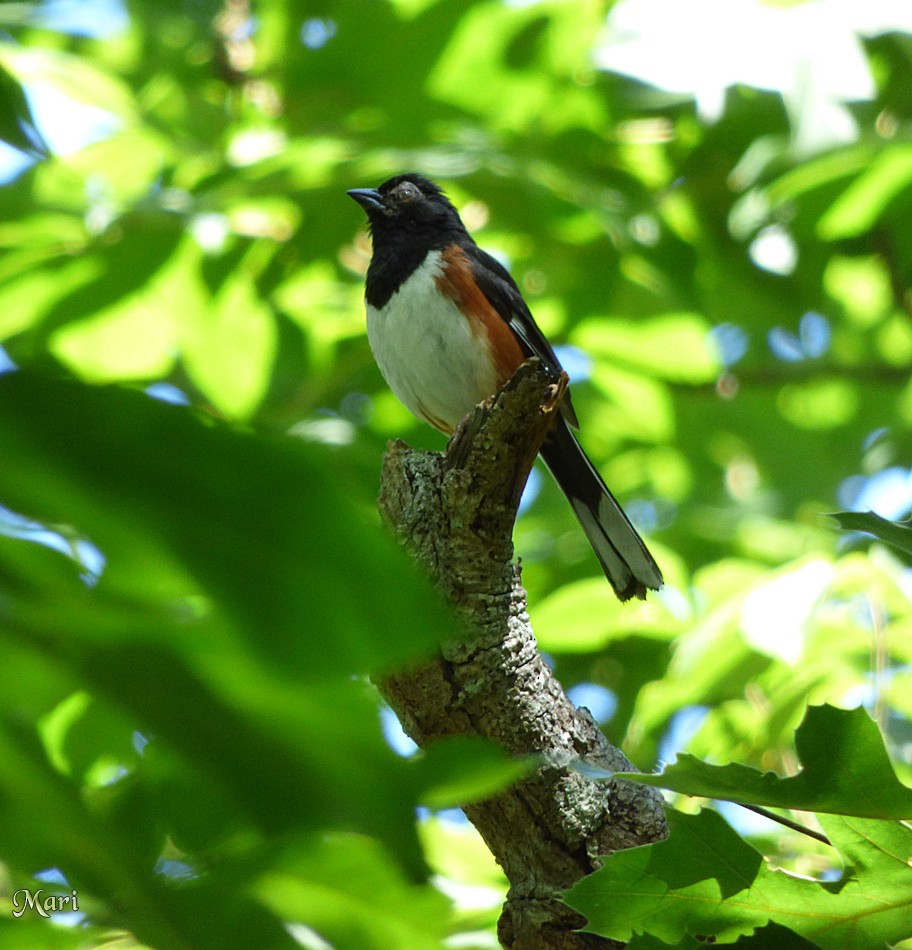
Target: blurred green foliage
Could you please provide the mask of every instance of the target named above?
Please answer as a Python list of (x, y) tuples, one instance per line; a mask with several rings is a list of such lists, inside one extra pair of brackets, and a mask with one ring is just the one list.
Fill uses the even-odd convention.
[[(842, 107), (856, 130), (843, 144), (807, 149), (796, 132), (803, 117), (776, 92), (732, 84), (719, 115), (708, 119), (689, 96), (662, 91), (595, 65), (612, 3), (396, 0), (92, 2), (82, 4), (88, 29), (65, 29), (54, 3), (0, 3), (0, 137), (26, 167), (0, 187), (0, 342), (19, 368), (0, 384), (0, 894), (35, 886), (80, 891), (83, 928), (0, 913), (0, 943), (14, 948), (98, 944), (124, 930), (147, 946), (432, 947), (457, 934), (466, 946), (489, 947), (504, 883), (478, 841), (452, 821), (414, 819), (418, 802), (437, 808), (488, 792), (515, 777), (517, 766), (468, 744), (407, 762), (384, 744), (368, 673), (424, 654), (452, 630), (446, 614), (379, 529), (372, 502), (385, 440), (441, 447), (386, 391), (365, 342), (361, 296), (370, 243), (346, 191), (413, 168), (442, 181), (481, 243), (508, 262), (540, 324), (572, 363), (583, 442), (658, 554), (668, 589), (645, 604), (617, 605), (558, 491), (545, 479), (530, 495), (516, 532), (535, 630), (565, 686), (602, 690), (605, 731), (645, 770), (682, 748), (708, 761), (795, 773), (794, 732), (809, 703), (867, 707), (880, 725), (900, 780), (912, 777), (912, 612), (906, 554), (839, 531), (823, 514), (883, 500), (894, 520), (908, 509), (912, 410), (912, 36), (892, 31), (864, 41), (875, 94)], [(793, 834), (741, 828), (776, 865), (816, 876), (841, 867), (835, 853)]]

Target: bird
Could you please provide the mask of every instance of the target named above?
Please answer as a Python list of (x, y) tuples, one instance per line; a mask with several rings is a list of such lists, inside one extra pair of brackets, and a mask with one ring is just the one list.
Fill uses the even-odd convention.
[[(373, 248), (365, 283), (367, 335), (374, 358), (393, 393), (417, 417), (450, 436), (464, 416), (501, 387), (525, 360), (535, 356), (556, 381), (563, 371), (554, 349), (538, 327), (514, 279), (498, 260), (478, 246), (465, 227), (458, 212), (440, 186), (415, 171), (390, 177), (377, 188), (352, 188), (346, 193), (365, 210)], [(622, 602), (662, 588), (662, 574), (652, 555), (573, 434), (578, 423), (568, 390), (539, 454), (567, 498), (616, 595)]]

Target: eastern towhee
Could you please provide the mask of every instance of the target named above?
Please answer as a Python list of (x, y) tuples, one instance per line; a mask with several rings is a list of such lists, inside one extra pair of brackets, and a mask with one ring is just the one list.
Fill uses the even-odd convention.
[[(366, 210), (374, 249), (366, 280), (367, 335), (377, 364), (393, 392), (412, 413), (446, 434), (452, 434), (460, 420), (476, 405), (497, 391), (527, 358), (535, 356), (557, 377), (563, 370), (551, 346), (537, 326), (514, 280), (497, 260), (478, 247), (465, 228), (455, 208), (437, 185), (416, 173), (393, 176), (377, 189), (354, 189), (346, 192)], [(663, 580), (657, 564), (570, 430), (578, 425), (568, 392), (552, 429), (541, 450), (542, 457), (568, 499), (619, 599), (624, 600), (661, 588)]]

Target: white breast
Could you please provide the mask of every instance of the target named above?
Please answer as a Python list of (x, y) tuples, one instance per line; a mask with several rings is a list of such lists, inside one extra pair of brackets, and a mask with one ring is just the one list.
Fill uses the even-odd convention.
[(440, 252), (433, 252), (403, 284), (382, 309), (367, 306), (367, 334), (374, 357), (389, 386), (402, 403), (416, 416), (444, 431), (451, 432), (466, 413), (497, 389), (497, 372), (489, 356), (487, 335), (479, 326), (475, 332), (452, 300), (441, 295), (433, 279), (441, 272)]

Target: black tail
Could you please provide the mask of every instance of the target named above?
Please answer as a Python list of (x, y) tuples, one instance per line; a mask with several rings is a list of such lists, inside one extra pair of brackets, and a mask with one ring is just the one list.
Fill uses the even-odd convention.
[(586, 455), (563, 417), (559, 416), (541, 451), (542, 457), (570, 503), (597, 556), (607, 578), (621, 601), (635, 596), (644, 600), (647, 590), (658, 590), (663, 584), (662, 574), (646, 546)]

